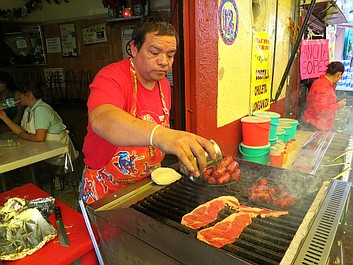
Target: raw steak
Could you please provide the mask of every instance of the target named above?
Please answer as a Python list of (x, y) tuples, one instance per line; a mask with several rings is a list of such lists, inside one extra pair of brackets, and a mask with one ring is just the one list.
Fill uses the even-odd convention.
[(288, 214), (288, 211), (274, 211), (267, 209), (253, 208), (241, 205), (238, 212), (232, 214), (223, 220), (219, 222), (212, 227), (201, 230), (197, 233), (197, 238), (202, 241), (206, 243), (214, 246), (220, 248), (227, 244), (233, 243), (240, 235), (245, 228), (252, 223), (252, 219), (259, 215), (263, 218), (268, 217), (276, 217)]
[(191, 212), (187, 214), (182, 217), (181, 224), (193, 229), (197, 229), (205, 226), (213, 222), (217, 219), (218, 213), (228, 205), (229, 206), (235, 209), (239, 208), (240, 204), (236, 198), (232, 196), (221, 196), (205, 203), (201, 205), (196, 208)]
[(252, 214), (239, 212), (232, 214), (220, 222), (218, 222), (215, 226), (208, 228), (202, 230), (197, 233), (197, 238), (202, 241), (206, 243), (214, 246), (220, 248), (227, 244), (234, 242), (240, 235), (245, 227), (246, 227), (252, 223)]

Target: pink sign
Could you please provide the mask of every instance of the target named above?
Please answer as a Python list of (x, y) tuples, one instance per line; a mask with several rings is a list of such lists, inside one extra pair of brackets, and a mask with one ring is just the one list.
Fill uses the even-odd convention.
[(318, 40), (303, 40), (302, 43), (300, 53), (300, 74), (302, 79), (316, 78), (326, 73), (327, 66), (330, 62), (329, 57), (329, 39), (320, 39)]

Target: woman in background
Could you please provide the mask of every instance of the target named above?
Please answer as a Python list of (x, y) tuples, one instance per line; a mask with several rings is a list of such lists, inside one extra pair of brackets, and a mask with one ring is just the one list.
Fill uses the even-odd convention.
[[(26, 106), (21, 122), (21, 126), (12, 121), (7, 115), (4, 110), (0, 110), (0, 119), (10, 128), (13, 133), (17, 134), (20, 138), (36, 142), (50, 141), (54, 141), (66, 144), (68, 145), (70, 155), (72, 160), (76, 159), (78, 157), (78, 153), (74, 148), (65, 126), (61, 118), (53, 109), (53, 108), (42, 100), (42, 94), (41, 83), (37, 82), (31, 82), (19, 90), (21, 105)], [(52, 162), (46, 161), (53, 164), (59, 165), (63, 162), (58, 160), (56, 163), (53, 158)]]
[[(14, 123), (19, 125), (23, 114), (24, 107), (20, 104), (16, 104), (20, 101), (20, 93), (16, 90), (16, 86), (13, 78), (9, 73), (4, 71), (0, 71), (0, 104), (1, 102), (0, 109), (4, 110), (8, 118)], [(0, 132), (5, 132), (11, 129), (0, 119)]]
[(316, 80), (314, 82), (310, 88), (307, 98), (307, 107), (304, 113), (302, 122), (300, 128), (304, 130), (316, 131), (317, 130), (323, 130), (328, 131), (334, 129), (334, 124), (336, 112), (338, 109), (343, 108), (346, 104), (346, 99), (343, 99), (337, 102), (336, 90), (335, 90), (337, 82), (341, 79), (344, 72), (344, 67), (341, 62), (335, 61), (337, 62), (331, 62), (327, 67), (326, 74), (321, 76)]

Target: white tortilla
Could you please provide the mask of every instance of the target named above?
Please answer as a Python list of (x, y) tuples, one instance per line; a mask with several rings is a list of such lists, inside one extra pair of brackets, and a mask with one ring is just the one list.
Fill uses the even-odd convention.
[(165, 167), (161, 167), (156, 169), (151, 173), (151, 177), (154, 182), (159, 185), (167, 185), (172, 183), (181, 178), (181, 174), (178, 173), (178, 172), (171, 168)]

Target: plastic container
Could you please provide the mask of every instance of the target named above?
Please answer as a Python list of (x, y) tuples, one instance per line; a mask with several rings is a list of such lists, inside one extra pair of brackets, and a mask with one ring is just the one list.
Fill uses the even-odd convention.
[(270, 165), (272, 166), (281, 168), (283, 164), (283, 155), (282, 153), (279, 155), (270, 155)]
[(243, 143), (248, 146), (264, 146), (268, 144), (269, 142), (270, 120), (271, 119), (267, 117), (253, 116), (246, 116), (241, 119), (242, 125), (242, 127)]
[(277, 133), (276, 133), (278, 140), (280, 140), (284, 141), (285, 134), (285, 130), (282, 128), (277, 128)]
[(262, 164), (267, 164), (269, 159), (268, 157), (269, 155), (270, 147), (271, 147), (269, 143), (267, 145), (263, 146), (255, 146), (257, 147), (244, 145), (245, 144), (241, 143), (239, 145), (239, 150), (242, 155), (242, 159), (248, 161), (257, 163)]
[(296, 137), (297, 128), (299, 124), (298, 120), (293, 119), (289, 118), (280, 118), (279, 120), (279, 124), (290, 124), (292, 128), (291, 132), (289, 136), (289, 140), (295, 139)]
[(282, 140), (277, 140), (274, 145), (273, 147), (275, 147), (280, 153), (283, 152), (286, 145)]
[(8, 98), (3, 100), (2, 101), (2, 102), (0, 106), (0, 109), (3, 110), (11, 108), (18, 106), (16, 105), (22, 100), (19, 100), (15, 101), (14, 98)]
[(270, 143), (267, 143), (267, 145), (261, 146), (248, 146), (243, 143), (245, 142), (241, 142), (239, 146), (241, 150), (245, 153), (253, 155), (252, 154), (256, 155), (261, 154), (262, 154), (269, 151), (271, 146), (270, 147)]
[(288, 159), (288, 155), (287, 151), (283, 151), (282, 155), (283, 153), (283, 161), (282, 165), (285, 165), (286, 164)]
[(255, 116), (266, 117), (270, 118), (270, 126), (269, 139), (274, 139), (276, 136), (277, 132), (277, 128), (279, 124), (280, 114), (275, 112), (267, 111), (257, 111), (252, 114)]
[(295, 150), (297, 147), (297, 143), (296, 139), (293, 139), (291, 140), (292, 144), (292, 150)]
[(287, 140), (286, 146), (289, 154), (292, 150), (292, 141), (290, 140), (288, 142)]
[(277, 142), (278, 138), (277, 135), (276, 137), (272, 139), (270, 137), (269, 141), (271, 146), (272, 146)]
[(279, 124), (278, 128), (281, 129), (285, 130), (284, 136), (283, 139), (284, 143), (287, 143), (290, 138), (291, 133), (292, 129), (292, 126), (290, 124), (286, 123), (281, 123), (283, 124)]

